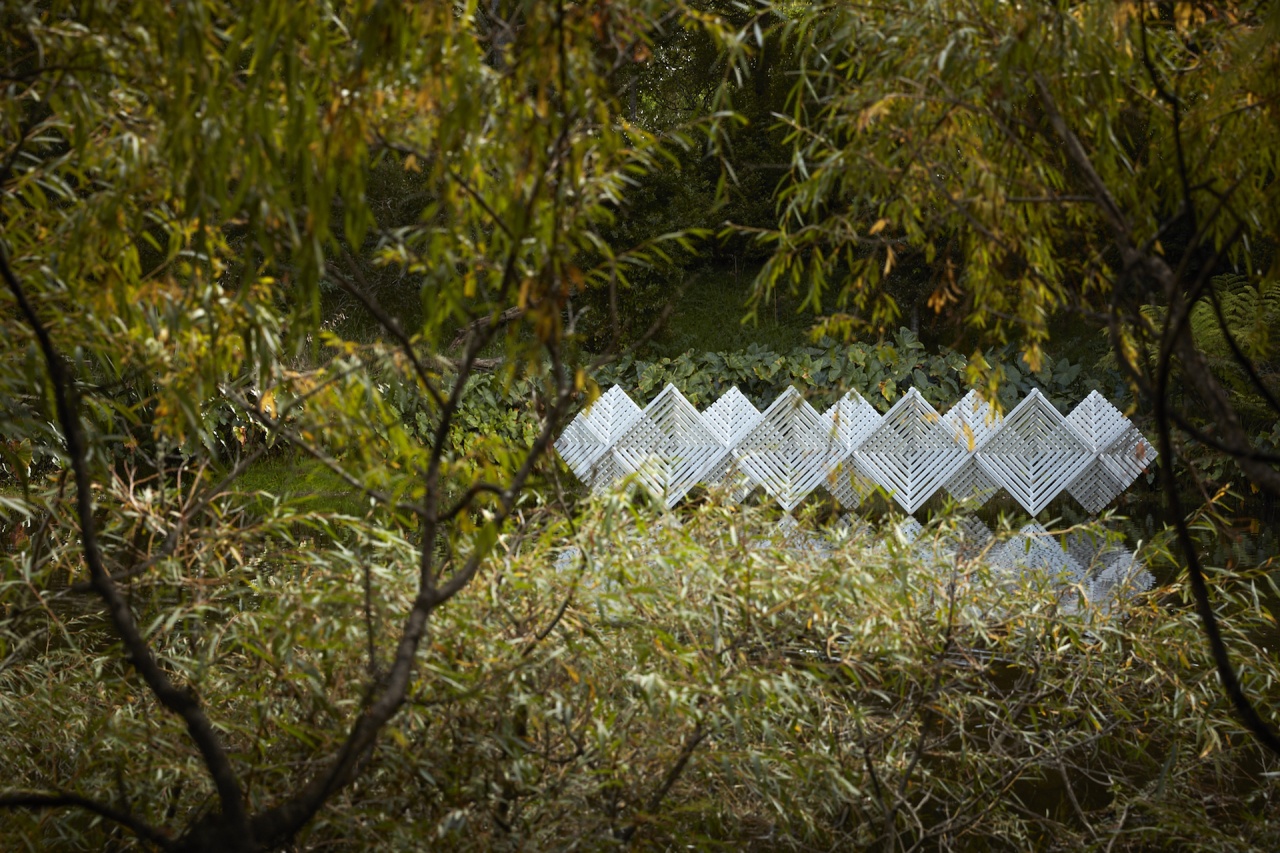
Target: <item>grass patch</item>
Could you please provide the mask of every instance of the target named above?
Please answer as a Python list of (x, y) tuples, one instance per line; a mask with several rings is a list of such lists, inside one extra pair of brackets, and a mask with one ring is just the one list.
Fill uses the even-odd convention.
[(716, 352), (741, 350), (754, 343), (778, 352), (787, 352), (808, 342), (807, 333), (815, 320), (813, 313), (797, 311), (798, 300), (782, 294), (761, 307), (757, 322), (743, 323), (752, 283), (759, 267), (748, 267), (735, 272), (732, 268), (709, 268), (694, 274), (693, 280), (679, 297), (665, 327), (651, 345), (654, 355), (672, 357), (687, 351)]
[(368, 508), (368, 499), (317, 460), (290, 454), (262, 460), (248, 467), (236, 481), (236, 487), (243, 492), (260, 492), (285, 500), (305, 503), (310, 511), (327, 514), (363, 515)]

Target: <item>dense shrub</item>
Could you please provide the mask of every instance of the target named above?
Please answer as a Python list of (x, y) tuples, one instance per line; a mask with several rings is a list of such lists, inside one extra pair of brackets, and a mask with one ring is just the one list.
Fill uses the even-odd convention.
[[(1137, 599), (1108, 617), (1088, 609), (1068, 616), (1035, 578), (994, 580), (975, 562), (956, 563), (884, 533), (851, 536), (832, 554), (790, 551), (769, 539), (771, 520), (758, 512), (706, 508), (672, 528), (607, 499), (573, 520), (533, 522), (503, 537), (500, 558), (480, 582), (435, 618), (408, 702), (378, 746), (369, 774), (345, 792), (297, 839), (297, 849), (500, 849), (603, 848), (627, 839), (651, 848), (831, 849), (924, 845), (928, 849), (1276, 849), (1274, 763), (1232, 723), (1180, 582)], [(340, 515), (300, 539), (284, 508), (218, 541), (200, 541), (131, 588), (132, 600), (167, 665), (199, 688), (238, 758), (258, 768), (247, 787), (252, 800), (305, 772), (361, 707), (364, 679), (387, 660), (385, 638), (412, 596), (413, 546), (376, 523)], [(96, 610), (69, 593), (36, 598), (54, 573), (78, 575), (72, 551), (38, 561), (7, 554), (3, 595), (10, 612), (0, 644), (0, 751), (15, 785), (108, 791), (150, 820), (206, 810), (212, 790), (176, 782), (201, 778), (180, 725), (135, 686)], [(1243, 676), (1258, 702), (1280, 701), (1280, 665), (1256, 645), (1271, 622), (1252, 605), (1260, 577), (1214, 574), (1215, 596), (1233, 647), (1250, 663)], [(120, 831), (78, 812), (41, 817), (0, 812), (0, 837), (73, 849), (132, 844)]]

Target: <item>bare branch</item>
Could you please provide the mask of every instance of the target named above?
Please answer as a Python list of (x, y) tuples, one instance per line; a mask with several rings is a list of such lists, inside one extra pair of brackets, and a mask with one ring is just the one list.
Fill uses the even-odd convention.
[(128, 603), (106, 570), (98, 541), (86, 447), (82, 434), (73, 381), (61, 356), (9, 264), (7, 255), (0, 246), (0, 272), (36, 336), (54, 392), (56, 410), (76, 484), (77, 515), (80, 523), (83, 554), (94, 588), (105, 604), (113, 626), (125, 646), (128, 660), (139, 673), (162, 706), (182, 718), (218, 791), (223, 816), (229, 827), (248, 845), (251, 836), (239, 781), (220, 738), (202, 707), (198, 694), (190, 686), (177, 686), (159, 665), (138, 626)]
[(162, 849), (170, 849), (174, 844), (168, 835), (129, 813), (74, 793), (66, 792), (18, 792), (0, 793), (0, 809), (15, 809), (42, 810), (64, 808), (81, 808), (126, 827), (139, 837)]

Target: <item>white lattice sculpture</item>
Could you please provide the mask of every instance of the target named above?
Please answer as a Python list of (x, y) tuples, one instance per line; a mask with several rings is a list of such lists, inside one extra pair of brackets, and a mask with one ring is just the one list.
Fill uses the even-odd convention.
[(1130, 485), (1157, 456), (1142, 434), (1111, 404), (1094, 391), (1065, 418), (1039, 391), (1033, 391), (1002, 419), (972, 390), (942, 416), (913, 388), (882, 416), (856, 392), (849, 392), (821, 415), (793, 388), (788, 388), (762, 413), (736, 388), (732, 388), (701, 414), (670, 384), (642, 411), (619, 387), (613, 387), (571, 422), (554, 446), (576, 475), (598, 492), (627, 475), (673, 507), (697, 483), (724, 486), (732, 500), (741, 500), (758, 485), (789, 512), (817, 487), (825, 486), (845, 508), (855, 508), (876, 483), (912, 514), (942, 487), (959, 500), (981, 504), (1002, 487), (1034, 517), (1065, 489), (1091, 513), (1097, 512)]
[(705, 424), (721, 445), (721, 454), (709, 471), (708, 482), (726, 487), (735, 501), (742, 501), (755, 485), (738, 467), (734, 451), (737, 445), (759, 422), (762, 416), (759, 410), (734, 386), (726, 392), (702, 414)]
[(943, 422), (951, 432), (953, 439), (966, 454), (965, 460), (944, 486), (955, 499), (977, 506), (982, 505), (1000, 490), (1000, 485), (978, 462), (975, 455), (978, 448), (1001, 428), (1002, 420), (987, 402), (975, 390), (971, 390), (943, 416)]
[(913, 513), (946, 482), (953, 477), (968, 457), (938, 413), (913, 387), (894, 405), (854, 453), (855, 461), (909, 513)]
[(1034, 390), (1007, 415), (999, 430), (994, 431), (977, 449), (975, 458), (980, 466), (1034, 517), (1077, 477), (1095, 455), (1085, 438), (1038, 390)]
[(1055, 537), (1039, 523), (1034, 521), (1027, 524), (1001, 546), (992, 550), (988, 558), (992, 565), (1010, 571), (1023, 571), (1030, 570), (1044, 576), (1053, 577), (1064, 576), (1074, 583), (1084, 580), (1085, 570), (1076, 559), (1059, 545)]
[(874, 490), (875, 485), (872, 477), (854, 457), (854, 453), (882, 422), (881, 414), (855, 391), (849, 391), (821, 416), (841, 445), (844, 453), (836, 468), (829, 477), (826, 487), (842, 506), (848, 509), (856, 508), (864, 497)]
[(592, 469), (597, 460), (608, 451), (608, 442), (595, 431), (584, 413), (578, 413), (553, 445), (575, 476), (590, 485), (593, 479)]
[(722, 457), (724, 449), (695, 407), (691, 405), (674, 385), (668, 384), (614, 444), (614, 454), (625, 469), (635, 474), (638, 481), (655, 496), (663, 500), (668, 508), (673, 507), (695, 485), (701, 482)]
[(1120, 411), (1094, 390), (1066, 417), (1087, 440), (1093, 452), (1093, 458), (1067, 488), (1072, 495), (1089, 513), (1098, 513), (1129, 486), (1158, 455), (1141, 434)]
[(793, 387), (789, 387), (763, 412), (759, 421), (733, 448), (739, 469), (769, 493), (784, 510), (790, 511), (833, 473), (846, 452), (832, 426)]
[(642, 411), (620, 387), (614, 386), (604, 393), (586, 410), (578, 415), (554, 445), (577, 476), (597, 492), (605, 491), (621, 478), (633, 472), (614, 452), (614, 445), (641, 416)]

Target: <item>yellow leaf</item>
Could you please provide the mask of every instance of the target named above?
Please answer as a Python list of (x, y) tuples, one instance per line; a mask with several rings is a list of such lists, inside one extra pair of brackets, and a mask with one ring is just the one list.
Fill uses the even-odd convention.
[(872, 236), (877, 234), (881, 231), (889, 224), (887, 219), (881, 218), (870, 228), (868, 234)]
[(891, 95), (890, 96), (880, 100), (863, 110), (859, 115), (857, 121), (857, 131), (864, 131), (875, 119), (887, 113), (889, 108), (889, 101), (896, 96)]

